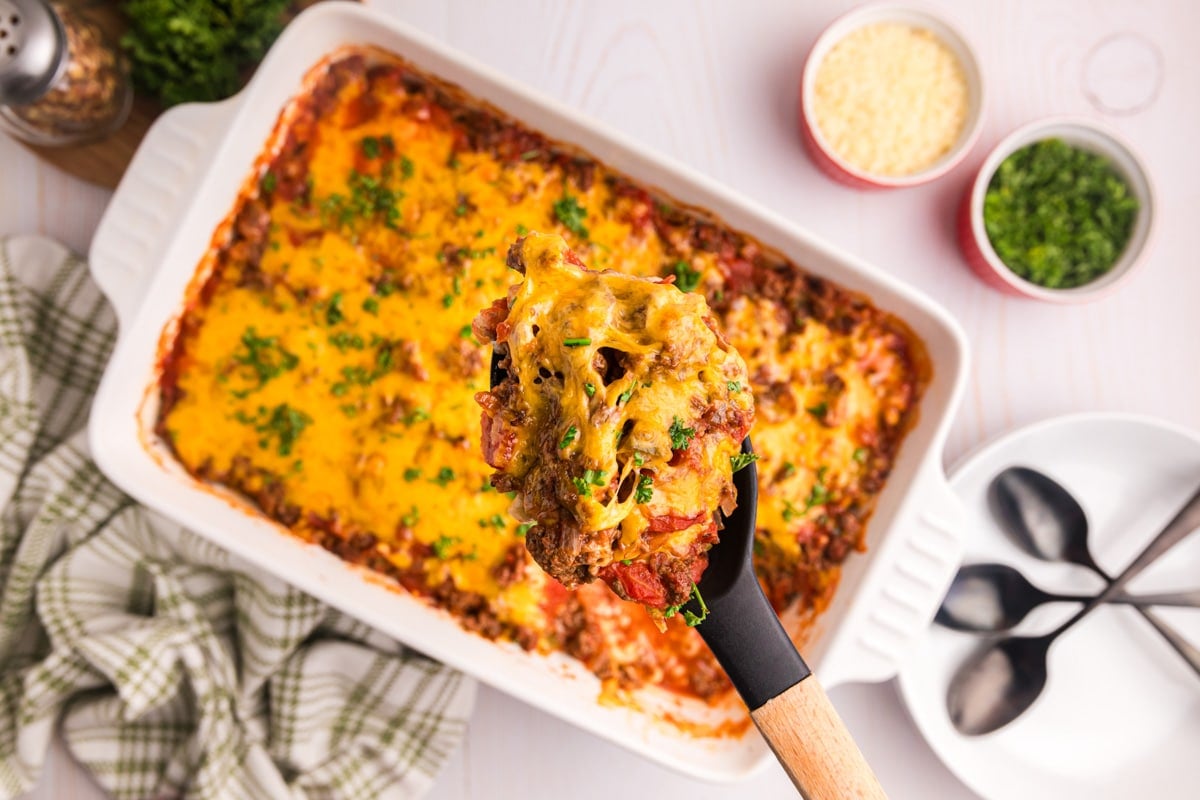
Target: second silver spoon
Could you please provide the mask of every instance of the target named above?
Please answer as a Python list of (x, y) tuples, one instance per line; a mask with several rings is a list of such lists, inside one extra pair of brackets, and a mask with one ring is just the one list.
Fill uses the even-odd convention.
[[(957, 573), (935, 618), (937, 623), (959, 631), (981, 633), (1006, 631), (1018, 625), (1035, 607), (1052, 602), (1088, 603), (1095, 595), (1066, 595), (1047, 592), (1034, 585), (1017, 568), (1001, 563), (977, 563), (963, 566)], [(1117, 594), (1108, 601), (1127, 605), (1148, 606), (1200, 607), (1200, 588), (1192, 591), (1138, 595)]]

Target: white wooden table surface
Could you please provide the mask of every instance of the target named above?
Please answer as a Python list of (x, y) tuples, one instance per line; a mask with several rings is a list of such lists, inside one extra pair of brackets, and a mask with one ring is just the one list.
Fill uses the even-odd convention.
[[(818, 173), (801, 150), (795, 129), (796, 90), (804, 55), (822, 27), (854, 2), (609, 0), (591, 2), (375, 0), (381, 6), (477, 58), (707, 173), (929, 293), (956, 314), (970, 337), (974, 358), (970, 386), (944, 454), (948, 464), (988, 438), (1047, 416), (1082, 410), (1134, 410), (1200, 429), (1200, 371), (1195, 368), (1200, 335), (1200, 261), (1195, 244), (1200, 223), (1200, 46), (1200, 5), (1183, 0), (1008, 0), (1004, 2), (924, 0), (957, 22), (980, 55), (990, 101), (982, 140), (963, 165), (931, 186), (898, 192), (865, 194), (835, 185)], [(1025, 121), (1062, 112), (1102, 118), (1132, 141), (1149, 164), (1158, 192), (1157, 243), (1143, 271), (1115, 295), (1088, 307), (1062, 308), (1005, 298), (980, 284), (962, 265), (953, 238), (953, 209), (973, 171), (1000, 136)], [(587, 798), (658, 794), (698, 799), (796, 796), (776, 766), (744, 785), (712, 786), (681, 777), (484, 687), (467, 740), (430, 793), (437, 800), (558, 797)], [(909, 721), (893, 685), (840, 687), (831, 694), (894, 799), (975, 797), (938, 762)], [(109, 194), (51, 169), (0, 135), (0, 234), (41, 231), (85, 252)], [(99, 798), (100, 791), (60, 751), (32, 798)]]

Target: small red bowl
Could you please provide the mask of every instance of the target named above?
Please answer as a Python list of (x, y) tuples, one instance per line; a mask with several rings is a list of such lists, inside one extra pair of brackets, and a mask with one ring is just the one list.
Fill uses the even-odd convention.
[[(802, 139), (811, 158), (820, 169), (836, 181), (857, 188), (869, 189), (902, 188), (928, 183), (949, 171), (963, 159), (978, 139), (983, 123), (984, 89), (977, 58), (967, 41), (948, 23), (930, 12), (902, 4), (879, 3), (859, 7), (834, 20), (820, 35), (807, 56), (801, 80), (799, 103), (799, 123)], [(938, 161), (921, 171), (901, 176), (877, 175), (864, 171), (842, 160), (824, 138), (812, 114), (814, 87), (819, 66), (831, 49), (851, 32), (868, 25), (891, 22), (928, 30), (950, 49), (961, 63), (967, 81), (969, 102), (966, 119), (957, 141)]]
[[(1007, 294), (1061, 304), (1089, 302), (1105, 296), (1126, 280), (1143, 261), (1152, 241), (1155, 200), (1153, 188), (1143, 162), (1118, 134), (1088, 119), (1064, 117), (1032, 122), (1011, 133), (990, 152), (963, 197), (958, 209), (957, 224), (959, 244), (968, 265), (985, 283)], [(1009, 155), (1027, 145), (1049, 138), (1058, 138), (1075, 147), (1083, 148), (1106, 158), (1125, 181), (1139, 201), (1139, 209), (1130, 238), (1123, 252), (1110, 270), (1095, 280), (1082, 286), (1066, 289), (1047, 288), (1022, 278), (1004, 264), (993, 248), (984, 226), (983, 204), (988, 185), (999, 166)]]

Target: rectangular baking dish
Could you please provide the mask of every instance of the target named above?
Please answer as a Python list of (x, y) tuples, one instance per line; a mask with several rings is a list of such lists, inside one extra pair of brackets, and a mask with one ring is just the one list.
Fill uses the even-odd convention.
[(715, 182), (503, 77), (407, 26), (356, 4), (322, 3), (301, 14), (283, 33), (244, 92), (222, 103), (180, 106), (164, 114), (147, 135), (118, 189), (95, 236), (90, 256), (93, 276), (116, 308), (121, 331), (92, 408), (89, 439), (95, 461), (110, 479), (137, 500), (251, 562), (423, 652), (546, 711), (691, 776), (717, 781), (741, 779), (769, 761), (769, 752), (753, 727), (737, 736), (699, 738), (663, 721), (663, 709), (678, 718), (712, 722), (724, 712), (648, 689), (639, 693), (633, 706), (598, 704), (599, 682), (579, 664), (559, 653), (543, 657), (463, 631), (450, 615), (289, 534), (230, 493), (199, 482), (184, 471), (154, 434), (159, 333), (181, 312), (188, 284), (272, 131), (281, 110), (301, 86), (305, 73), (324, 56), (346, 45), (373, 45), (395, 52), (422, 69), (454, 83), (554, 139), (577, 145), (616, 169), (683, 202), (703, 208), (781, 252), (810, 271), (867, 296), (905, 321), (925, 343), (934, 373), (869, 526), (868, 552), (847, 562), (835, 601), (818, 623), (804, 654), (826, 685), (888, 679), (931, 618), (960, 559), (961, 511), (945, 483), (940, 453), (965, 380), (967, 359), (964, 335), (946, 312), (918, 293)]

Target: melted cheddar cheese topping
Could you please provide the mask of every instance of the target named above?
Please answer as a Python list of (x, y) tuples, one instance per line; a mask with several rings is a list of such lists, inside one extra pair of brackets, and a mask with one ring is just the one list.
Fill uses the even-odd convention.
[[(545, 138), (385, 53), (353, 49), (315, 67), (304, 90), (285, 111), (263, 158), (197, 274), (178, 325), (164, 330), (159, 433), (192, 475), (239, 491), (291, 532), (384, 575), (452, 612), (466, 628), (544, 651), (560, 649), (585, 661), (606, 681), (629, 687), (652, 682), (710, 697), (728, 687), (693, 633), (674, 620), (667, 636), (649, 636), (633, 606), (622, 624), (603, 623), (621, 612), (589, 586), (572, 593), (529, 563), (523, 539), (530, 529), (507, 515), (511, 499), (493, 489), (479, 446), (479, 417), (473, 394), (488, 389), (487, 347), (471, 332), (472, 317), (512, 283), (504, 261), (506, 245), (532, 230), (559, 233), (593, 269), (676, 279), (676, 286), (706, 299), (724, 336), (743, 357), (758, 413), (752, 437), (761, 456), (757, 568), (772, 601), (817, 611), (829, 600), (841, 562), (864, 543), (864, 526), (914, 412), (924, 374), (919, 343), (899, 321), (860, 298), (805, 272), (736, 231), (646, 190), (587, 156)], [(637, 437), (648, 454), (660, 459), (666, 446), (660, 420)], [(597, 461), (612, 456), (589, 438), (579, 442)], [(656, 398), (653, 378), (630, 397)], [(630, 387), (616, 383), (602, 390), (605, 399)]]
[[(531, 233), (514, 244), (508, 264), (524, 274), (524, 280), (475, 324), (505, 357), (508, 379), (479, 398), (485, 409), (485, 454), (499, 471), (497, 487), (517, 489), (513, 513), (538, 525), (526, 537), (534, 560), (569, 588), (600, 576), (613, 565), (613, 586), (627, 598), (659, 609), (680, 604), (690, 595), (704, 563), (697, 560), (716, 539), (717, 509), (732, 510), (737, 498), (731, 475), (740, 462), (740, 445), (753, 420), (753, 402), (745, 364), (719, 333), (704, 296), (680, 291), (669, 282), (585, 269), (559, 236)], [(653, 586), (621, 579), (620, 569), (657, 553), (669, 558), (644, 576)], [(483, 320), (496, 310), (505, 313), (494, 333)]]

